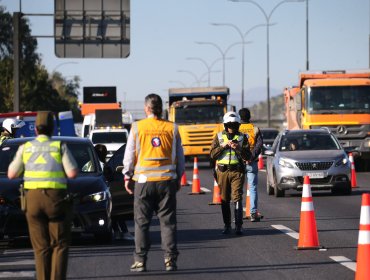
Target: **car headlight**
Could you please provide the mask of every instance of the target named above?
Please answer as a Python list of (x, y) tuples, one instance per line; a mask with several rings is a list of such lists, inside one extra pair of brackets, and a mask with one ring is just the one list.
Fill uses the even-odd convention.
[(340, 159), (336, 161), (335, 166), (337, 167), (342, 165), (346, 165), (348, 162), (348, 158), (344, 156), (345, 157), (343, 157)]
[(293, 165), (284, 159), (279, 159), (279, 165), (283, 166), (284, 167), (290, 168), (294, 168)]
[(104, 191), (100, 192), (98, 192), (93, 194), (87, 195), (82, 198), (82, 202), (96, 202), (103, 201), (107, 199), (107, 193)]

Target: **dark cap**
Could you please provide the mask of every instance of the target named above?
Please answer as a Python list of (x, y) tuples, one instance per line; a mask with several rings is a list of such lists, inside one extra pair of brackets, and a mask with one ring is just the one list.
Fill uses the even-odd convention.
[(38, 111), (35, 124), (36, 127), (40, 127), (40, 126), (51, 129), (52, 131), (54, 123), (53, 113), (50, 111)]

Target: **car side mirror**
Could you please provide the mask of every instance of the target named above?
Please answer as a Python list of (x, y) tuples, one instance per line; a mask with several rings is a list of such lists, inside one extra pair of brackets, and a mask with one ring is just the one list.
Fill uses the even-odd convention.
[(115, 170), (115, 172), (122, 173), (122, 171), (124, 167), (125, 166), (117, 166)]

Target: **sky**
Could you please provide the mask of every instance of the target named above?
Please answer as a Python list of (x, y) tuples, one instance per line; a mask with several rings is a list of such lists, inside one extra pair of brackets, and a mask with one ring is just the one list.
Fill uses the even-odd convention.
[[(77, 74), (81, 79), (80, 98), (82, 101), (82, 89), (86, 86), (116, 86), (118, 99), (126, 110), (141, 110), (144, 97), (150, 93), (158, 93), (164, 100), (168, 99), (168, 89), (172, 87), (187, 87), (208, 85), (208, 66), (215, 63), (210, 72), (210, 86), (223, 86), (223, 75), (225, 75), (225, 86), (230, 88), (230, 103), (240, 108), (242, 87), (242, 51), (241, 38), (236, 29), (229, 26), (215, 26), (210, 23), (225, 23), (234, 25), (243, 33), (260, 24), (266, 24), (266, 19), (260, 9), (252, 3), (221, 0), (131, 0), (131, 35), (130, 56), (125, 59), (79, 59), (57, 58), (54, 53), (54, 40), (50, 38), (38, 38), (38, 51), (41, 55), (43, 63), (50, 72), (56, 70), (68, 79)], [(248, 107), (267, 99), (267, 64), (269, 65), (270, 97), (281, 95), (284, 87), (297, 84), (299, 72), (306, 70), (306, 2), (294, 3), (284, 3), (273, 10), (282, 0), (253, 0), (260, 5), (267, 15), (273, 12), (270, 18), (269, 37), (269, 57), (267, 61), (267, 26), (256, 27), (246, 35), (244, 67), (244, 105)], [(308, 0), (308, 51), (309, 70), (314, 71), (324, 70), (361, 69), (369, 68), (370, 0)], [(23, 14), (54, 14), (54, 0), (21, 0)], [(53, 16), (27, 16), (30, 21), (33, 35), (53, 35)], [(6, 7), (9, 12), (19, 11), (20, 0), (0, 0), (0, 4)], [(225, 62), (225, 73), (222, 66), (222, 56), (226, 57)], [(199, 44), (195, 42), (210, 42), (214, 44)]]

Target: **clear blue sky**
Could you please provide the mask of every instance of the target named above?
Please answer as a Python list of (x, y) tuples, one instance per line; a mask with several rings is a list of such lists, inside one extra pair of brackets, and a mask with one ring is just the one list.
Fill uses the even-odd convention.
[[(254, 25), (267, 23), (262, 13), (254, 4), (232, 2), (225, 0), (131, 0), (131, 56), (126, 59), (59, 59), (54, 54), (54, 39), (40, 39), (38, 52), (42, 55), (43, 63), (50, 71), (56, 69), (68, 78), (75, 75), (81, 76), (81, 100), (83, 86), (116, 86), (119, 100), (128, 102), (126, 108), (140, 108), (144, 97), (149, 93), (156, 92), (166, 99), (168, 87), (195, 86), (197, 81), (190, 73), (179, 73), (178, 70), (192, 71), (198, 78), (204, 75), (203, 87), (207, 85), (207, 68), (201, 61), (187, 60), (186, 57), (198, 57), (210, 64), (222, 56), (215, 46), (195, 44), (196, 40), (216, 43), (222, 50), (226, 50), (232, 43), (240, 42), (240, 37), (236, 31), (230, 27), (211, 26), (211, 22), (235, 24), (244, 33)], [(370, 28), (369, 17), (370, 11), (369, 4), (370, 0), (309, 0), (309, 54), (310, 70), (359, 69), (369, 68), (369, 40)], [(277, 24), (270, 27), (270, 96), (281, 94), (283, 87), (297, 83), (298, 73), (306, 69), (306, 2), (301, 3), (286, 3), (275, 9), (270, 21)], [(266, 76), (267, 71), (266, 48), (266, 27), (259, 27), (249, 33), (246, 40), (253, 42), (245, 46), (245, 105), (250, 106), (257, 102), (266, 100)], [(230, 101), (239, 107), (241, 102), (241, 45), (235, 45), (227, 54), (233, 60), (226, 60), (226, 86), (230, 87), (231, 93)], [(22, 0), (22, 13), (54, 13), (54, 0)], [(30, 17), (33, 35), (53, 35), (53, 17)], [(215, 72), (211, 74), (211, 86), (222, 86), (222, 62), (220, 61), (212, 68)], [(0, 4), (4, 5), (10, 13), (19, 10), (19, 0), (0, 0)], [(281, 0), (256, 0), (268, 14)]]

